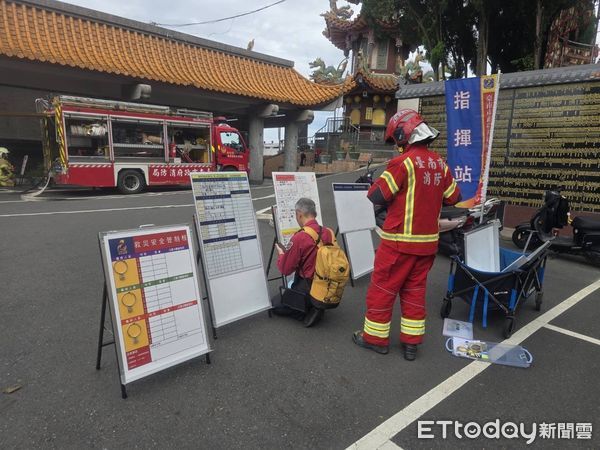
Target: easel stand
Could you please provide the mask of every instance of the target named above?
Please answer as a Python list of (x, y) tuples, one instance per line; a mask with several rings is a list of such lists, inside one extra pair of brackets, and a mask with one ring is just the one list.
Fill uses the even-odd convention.
[[(342, 238), (342, 242), (344, 251), (346, 254), (347, 255), (348, 254), (346, 238), (344, 233), (341, 234)], [(351, 267), (351, 271), (350, 282), (352, 287), (354, 288), (355, 286), (352, 272), (352, 268)], [(337, 227), (335, 231), (335, 235), (337, 239), (337, 237), (339, 232), (339, 227)]]
[(277, 238), (279, 234), (277, 227), (277, 208), (274, 204), (271, 208), (273, 224), (275, 233), (268, 262), (266, 272), (267, 281), (269, 282), (273, 281), (280, 280), (283, 287), (287, 287), (286, 278), (282, 273), (279, 277), (269, 278), (270, 271), (276, 247), (278, 240)]
[[(97, 351), (96, 370), (101, 370), (101, 361), (103, 348), (110, 345), (115, 345), (115, 355), (117, 363), (117, 369), (119, 380), (121, 380), (120, 375), (121, 371), (120, 368), (119, 357), (116, 348), (114, 325), (112, 318), (111, 319), (111, 326), (112, 340), (104, 342), (104, 332), (106, 328), (105, 324), (108, 301), (108, 293), (106, 283), (104, 283), (101, 316), (99, 331), (99, 335)], [(126, 399), (128, 397), (126, 387), (123, 383), (120, 383), (122, 399)], [(206, 363), (210, 363), (209, 358)]]
[[(121, 373), (120, 362), (116, 346), (114, 323), (111, 316), (111, 328), (112, 338), (110, 341), (104, 342), (104, 333), (107, 328), (105, 323), (106, 319), (106, 314), (108, 303), (108, 293), (106, 283), (104, 283), (102, 304), (98, 343), (97, 349), (96, 370), (101, 370), (101, 363), (103, 348), (107, 346), (114, 345), (117, 365), (117, 370), (120, 381), (121, 379), (120, 375)], [(120, 382), (121, 392), (122, 399), (127, 399), (128, 395), (127, 392), (126, 385)], [(210, 353), (206, 353), (204, 356), (207, 364), (211, 364)]]
[(217, 333), (217, 329), (214, 323), (213, 314), (208, 286), (205, 268), (201, 255), (201, 246), (200, 241), (201, 237), (198, 226), (197, 221), (195, 215), (193, 218), (194, 227), (198, 249), (196, 256), (196, 263), (200, 266), (202, 274), (204, 284), (204, 288), (206, 293), (202, 298), (202, 300), (207, 302), (211, 324), (212, 333), (215, 340), (218, 338)]

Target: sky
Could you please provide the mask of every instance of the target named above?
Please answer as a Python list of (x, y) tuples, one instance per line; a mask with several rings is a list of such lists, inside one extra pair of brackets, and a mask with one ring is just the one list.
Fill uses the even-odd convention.
[[(329, 0), (285, 0), (284, 2), (259, 12), (243, 17), (212, 24), (179, 27), (160, 25), (185, 33), (239, 47), (246, 48), (249, 41), (254, 39), (254, 51), (294, 61), (296, 70), (306, 77), (310, 74), (309, 62), (318, 57), (322, 57), (327, 65), (337, 66), (344, 57), (343, 52), (335, 47), (322, 34), (326, 24), (320, 14), (329, 10)], [(277, 0), (256, 0), (252, 1), (232, 0), (209, 1), (205, 0), (105, 0), (66, 0), (70, 3), (142, 22), (173, 25), (185, 23), (205, 21), (227, 17), (257, 9), (275, 2)], [(327, 117), (332, 116), (334, 112), (315, 112), (315, 119), (309, 127), (309, 137), (323, 125)], [(277, 130), (265, 130), (265, 141), (277, 140)], [(346, 1), (338, 1), (338, 7), (346, 5)], [(350, 5), (356, 11), (359, 6)]]

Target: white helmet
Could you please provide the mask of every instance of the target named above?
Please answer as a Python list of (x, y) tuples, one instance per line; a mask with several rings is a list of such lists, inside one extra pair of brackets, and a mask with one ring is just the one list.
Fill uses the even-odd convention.
[(4, 147), (0, 147), (0, 156), (6, 155), (10, 152), (9, 151), (8, 149)]

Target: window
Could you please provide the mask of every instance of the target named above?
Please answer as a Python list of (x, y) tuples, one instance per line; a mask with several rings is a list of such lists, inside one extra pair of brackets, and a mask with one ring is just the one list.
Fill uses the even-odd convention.
[(377, 47), (376, 70), (386, 70), (388, 65), (388, 52), (389, 40), (381, 40), (377, 42)]
[(222, 145), (232, 148), (239, 152), (243, 152), (244, 148), (238, 133), (234, 132), (221, 132), (220, 135)]
[(72, 115), (65, 115), (66, 133), (66, 141), (69, 157), (75, 159), (79, 157), (91, 158), (103, 160), (110, 158), (110, 154), (108, 142), (108, 130), (106, 117), (88, 117)]
[(136, 157), (141, 158), (164, 159), (165, 153), (163, 137), (163, 127), (162, 122), (150, 122), (133, 119), (128, 119), (112, 118), (113, 144), (113, 148), (115, 159), (123, 157)]
[(169, 146), (171, 150), (171, 155), (173, 155), (173, 147), (174, 149), (175, 158), (180, 158), (182, 163), (206, 163), (211, 161), (210, 154), (210, 131), (209, 127), (199, 127), (196, 125), (191, 125), (179, 123), (169, 123), (168, 128)]

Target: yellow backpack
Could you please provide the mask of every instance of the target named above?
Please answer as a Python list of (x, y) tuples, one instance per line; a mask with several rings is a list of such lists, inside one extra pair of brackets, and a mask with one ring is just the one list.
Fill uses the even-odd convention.
[(312, 300), (315, 306), (326, 309), (337, 307), (341, 301), (344, 289), (348, 281), (350, 274), (349, 262), (344, 252), (337, 243), (334, 232), (330, 229), (326, 228), (331, 234), (332, 240), (332, 244), (324, 244), (321, 239), (323, 228), (322, 226), (318, 233), (310, 227), (306, 227), (301, 230), (310, 235), (315, 242), (317, 249), (315, 272), (311, 287), (310, 294)]

